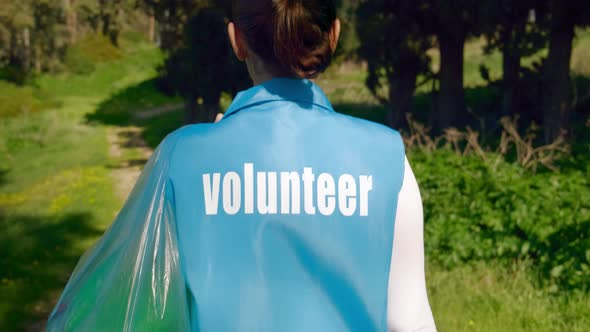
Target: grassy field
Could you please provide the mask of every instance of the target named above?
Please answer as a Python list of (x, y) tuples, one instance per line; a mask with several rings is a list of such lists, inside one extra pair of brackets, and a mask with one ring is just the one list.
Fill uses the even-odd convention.
[[(136, 41), (123, 44), (123, 51), (114, 58), (96, 59), (95, 67), (89, 75), (64, 74), (38, 77), (35, 90), (19, 91), (28, 95), (52, 96), (37, 110), (0, 117), (0, 295), (0, 331), (42, 330), (44, 323), (78, 258), (102, 233), (112, 220), (124, 200), (117, 193), (115, 172), (130, 165), (140, 167), (146, 158), (137, 146), (155, 147), (164, 136), (181, 125), (182, 109), (163, 112), (142, 119), (138, 114), (166, 105), (178, 105), (181, 100), (164, 96), (156, 91), (152, 80), (163, 55), (152, 46)], [(526, 262), (514, 263), (469, 264), (448, 268), (433, 261), (426, 266), (431, 304), (440, 331), (586, 331), (590, 325), (590, 300), (586, 292), (552, 292), (539, 286)], [(384, 123), (385, 111), (363, 86), (365, 74), (355, 65), (332, 69), (318, 80), (339, 111)], [(483, 84), (475, 72), (483, 61), (494, 70), (498, 68), (500, 59), (496, 54), (486, 58), (474, 43), (467, 48), (466, 79), (468, 87)], [(588, 74), (588, 61), (583, 60), (590, 51), (590, 33), (576, 43), (573, 62), (576, 73)], [(142, 134), (139, 143), (122, 134), (129, 128), (139, 128)], [(108, 136), (118, 132), (120, 144), (115, 148)]]
[[(0, 118), (0, 253), (0, 331), (40, 330), (79, 257), (102, 233), (112, 220), (122, 204), (121, 198), (116, 196), (112, 175), (121, 163), (133, 157), (134, 149), (126, 149), (124, 155), (110, 156), (107, 135), (112, 127), (87, 120), (106, 101), (119, 91), (154, 77), (156, 65), (162, 60), (162, 55), (150, 45), (137, 45), (127, 50), (126, 58), (117, 62), (100, 63), (90, 76), (63, 75), (40, 77), (37, 82), (38, 89), (58, 100), (60, 106), (37, 112), (27, 112), (20, 115)], [(136, 107), (149, 107), (149, 101), (137, 100)]]
[(427, 279), (430, 301), (438, 331), (520, 332), (531, 331), (565, 331), (587, 332), (590, 325), (590, 301), (586, 293), (573, 293), (556, 295), (535, 287), (535, 283), (530, 277), (527, 264), (521, 263), (510, 266), (483, 264), (468, 265), (448, 270), (432, 266), (427, 267)]

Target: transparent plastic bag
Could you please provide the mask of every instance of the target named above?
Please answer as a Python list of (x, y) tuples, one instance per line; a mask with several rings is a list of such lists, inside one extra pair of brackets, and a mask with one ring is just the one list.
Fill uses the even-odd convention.
[(97, 243), (82, 256), (49, 319), (46, 331), (189, 331), (190, 325), (187, 292), (180, 265), (178, 250), (174, 208), (171, 184), (168, 180), (168, 163), (173, 144), (167, 139), (158, 148), (148, 163), (124, 206), (111, 226)]

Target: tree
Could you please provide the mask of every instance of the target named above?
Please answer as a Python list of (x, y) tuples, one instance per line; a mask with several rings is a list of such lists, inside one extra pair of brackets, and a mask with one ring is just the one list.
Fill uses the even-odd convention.
[(515, 2), (510, 0), (499, 0), (497, 1), (485, 1), (481, 5), (486, 15), (482, 15), (481, 24), (487, 44), (484, 48), (484, 52), (489, 55), (498, 50), (502, 56), (502, 75), (500, 80), (492, 81), (487, 67), (480, 67), (483, 78), (487, 80), (490, 85), (499, 87), (501, 91), (501, 97), (497, 114), (493, 115), (496, 121), (498, 117), (519, 115), (522, 120), (521, 124), (541, 123), (541, 103), (542, 61), (536, 61), (527, 66), (523, 66), (523, 60), (531, 56), (536, 55), (547, 46), (547, 28), (546, 19), (547, 7), (542, 0), (524, 0)]
[(525, 0), (516, 2), (509, 0), (483, 2), (485, 9), (488, 14), (484, 16), (483, 26), (484, 34), (487, 40), (485, 51), (489, 55), (495, 50), (499, 50), (502, 55), (502, 78), (501, 82), (502, 94), (502, 103), (501, 110), (503, 115), (514, 115), (520, 111), (519, 107), (522, 98), (519, 94), (519, 87), (523, 69), (521, 63), (523, 58), (534, 54), (546, 45), (544, 30), (542, 24), (537, 24), (536, 19), (532, 19), (532, 14), (540, 10), (537, 4), (538, 0)]
[(169, 51), (174, 51), (183, 47), (186, 40), (185, 35), (185, 27), (189, 19), (198, 13), (202, 9), (214, 6), (213, 0), (140, 0), (141, 5), (153, 12), (159, 28), (159, 42), (162, 49)]
[(113, 44), (117, 45), (119, 33), (123, 27), (127, 13), (131, 11), (134, 0), (26, 0), (18, 1), (0, 0), (0, 77), (19, 83), (24, 83), (32, 73), (59, 69), (65, 55), (67, 47), (77, 42), (80, 36), (90, 28), (96, 32), (103, 33), (108, 36)]
[(60, 0), (29, 0), (15, 1), (1, 0), (0, 5), (0, 68), (3, 74), (3, 78), (19, 83), (23, 83), (31, 72), (54, 68), (67, 42), (61, 28), (63, 24), (63, 8)]
[[(437, 74), (440, 90), (433, 101), (434, 105), (431, 120), (434, 129), (438, 132), (447, 127), (458, 124), (459, 116), (465, 109), (463, 82), (464, 47), (468, 37), (480, 35), (479, 21), (483, 13), (476, 0), (403, 0), (395, 1), (364, 1), (363, 8), (372, 8), (373, 14), (361, 24), (375, 25), (374, 31), (370, 32), (370, 28), (366, 28), (361, 38), (363, 45), (361, 52), (367, 52), (365, 46), (390, 49), (382, 51), (383, 60), (398, 69), (389, 71), (398, 78), (391, 79), (390, 96), (400, 95), (405, 102), (397, 102), (398, 105), (407, 105), (411, 100), (408, 96), (410, 90), (413, 94), (417, 75), (428, 71), (426, 51), (431, 45), (432, 37), (436, 39), (440, 53), (440, 68)], [(380, 72), (382, 66), (377, 65), (369, 71)], [(393, 122), (399, 121), (394, 117)], [(402, 86), (395, 86), (395, 82)], [(407, 111), (407, 106), (402, 106)], [(377, 50), (375, 54), (382, 52)]]
[[(358, 33), (361, 41), (360, 56), (367, 61), (369, 73), (367, 80), (367, 85), (371, 92), (384, 104), (388, 107), (387, 121), (389, 126), (396, 128), (402, 125), (406, 115), (412, 111), (412, 100), (419, 74), (428, 74), (430, 59), (426, 52), (432, 45), (432, 40), (420, 24), (419, 18), (422, 14), (420, 7), (414, 6), (412, 1), (405, 0), (397, 1), (363, 1), (358, 10)], [(386, 79), (388, 86), (388, 98), (384, 98), (379, 95), (382, 79)]]
[(550, 8), (550, 23), (549, 52), (545, 62), (543, 84), (543, 101), (542, 108), (544, 125), (545, 141), (550, 142), (569, 130), (571, 113), (571, 97), (570, 64), (575, 33), (575, 27), (590, 24), (590, 2), (584, 1), (548, 0)]
[[(30, 32), (34, 26), (33, 9), (33, 5), (32, 1), (23, 1), (15, 2), (4, 0), (0, 8), (0, 31), (0, 35), (3, 52), (3, 62), (15, 71), (14, 79), (20, 81), (20, 76), (24, 77), (29, 72), (31, 60), (30, 53)], [(18, 72), (23, 74), (15, 74)]]
[(68, 32), (69, 44), (73, 44), (77, 41), (78, 33), (78, 21), (77, 4), (77, 0), (64, 0), (64, 8), (66, 20), (66, 27)]
[(38, 0), (33, 2), (33, 18), (34, 22), (31, 34), (31, 41), (32, 53), (31, 65), (36, 73), (45, 71), (58, 69), (65, 50), (69, 44), (66, 32), (64, 28), (64, 20), (65, 12), (60, 0)]
[(438, 132), (445, 128), (458, 124), (459, 116), (465, 111), (464, 90), (464, 51), (466, 40), (471, 36), (480, 35), (480, 22), (483, 11), (479, 1), (471, 0), (426, 0), (416, 4), (423, 7), (427, 13), (423, 18), (421, 24), (436, 37), (440, 54), (440, 68), (438, 74), (440, 90), (435, 101), (435, 111), (432, 115), (433, 128)]
[(191, 17), (186, 24), (183, 46), (172, 52), (162, 68), (158, 86), (164, 91), (170, 94), (181, 94), (186, 100), (186, 115), (185, 119), (186, 123), (203, 122), (212, 122), (220, 110), (219, 105), (221, 94), (225, 91), (234, 95), (250, 82), (244, 65), (238, 63), (232, 53), (226, 31), (227, 22), (226, 17), (226, 12), (223, 8), (212, 7), (199, 10), (197, 14)]
[(343, 61), (356, 60), (360, 43), (357, 32), (357, 17), (356, 12), (361, 2), (360, 0), (336, 0), (335, 4), (337, 8), (337, 15), (341, 22), (341, 32), (337, 50), (336, 49), (335, 57), (336, 61)]
[[(94, 33), (99, 33), (108, 37), (113, 45), (118, 46), (118, 38), (120, 33), (123, 28), (127, 14), (136, 8), (135, 2), (131, 0), (67, 0), (70, 5), (68, 17), (68, 29), (71, 35), (77, 35), (80, 26), (79, 21), (83, 25), (88, 25)], [(83, 20), (78, 20), (79, 16)], [(75, 23), (70, 23), (71, 20)]]

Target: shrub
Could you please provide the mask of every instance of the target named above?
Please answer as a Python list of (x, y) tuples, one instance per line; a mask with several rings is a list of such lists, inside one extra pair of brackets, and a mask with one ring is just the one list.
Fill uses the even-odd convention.
[(59, 106), (59, 103), (44, 91), (30, 86), (19, 86), (6, 81), (0, 80), (0, 91), (3, 91), (0, 95), (0, 118), (7, 117), (17, 116), (24, 113), (36, 112), (51, 107)]
[[(518, 132), (517, 118), (502, 118), (501, 123), (503, 129), (497, 147), (481, 146), (478, 133), (468, 128), (466, 133), (450, 127), (441, 137), (430, 137), (428, 128), (408, 117), (410, 132), (403, 135), (422, 192), (425, 210), (425, 246), (430, 259), (447, 267), (453, 267), (468, 262), (498, 260), (508, 262), (516, 260), (530, 261), (543, 284), (552, 290), (573, 289), (590, 290), (590, 165), (585, 155), (571, 154), (571, 148), (561, 136), (551, 144), (536, 146), (534, 127), (523, 136)], [(561, 172), (556, 165), (566, 166)], [(588, 145), (587, 140), (577, 145)]]
[(27, 78), (27, 73), (25, 72), (20, 68), (12, 66), (8, 66), (0, 67), (0, 80), (3, 80), (11, 82), (17, 84), (22, 85), (26, 83), (28, 76)]
[(414, 149), (409, 152), (423, 197), (425, 214), (425, 244), (427, 256), (449, 268), (467, 262), (498, 260), (509, 262), (522, 259), (531, 260), (542, 284), (553, 289), (575, 289), (590, 290), (590, 166), (585, 166), (560, 172), (542, 172), (535, 174), (515, 163), (509, 163), (486, 152), (491, 158), (483, 159), (474, 154), (458, 155), (447, 147), (430, 152)]
[(95, 64), (103, 62), (115, 61), (123, 57), (123, 53), (120, 49), (113, 45), (107, 37), (100, 35), (91, 35), (80, 41), (67, 49), (64, 61), (67, 68), (72, 72), (76, 74), (85, 75), (92, 73), (95, 69)]
[(3, 91), (0, 95), (0, 117), (15, 116), (24, 113), (37, 111), (40, 107), (40, 103), (34, 96), (33, 88), (26, 86), (18, 86), (4, 81), (0, 81), (0, 91)]
[(112, 44), (108, 37), (101, 35), (91, 35), (72, 46), (71, 48), (77, 49), (80, 53), (94, 63), (107, 62), (118, 60), (122, 58), (124, 54), (123, 51)]
[(75, 74), (82, 75), (86, 75), (90, 74), (95, 70), (95, 66), (91, 59), (84, 54), (77, 48), (69, 48), (66, 52), (64, 62), (69, 71)]

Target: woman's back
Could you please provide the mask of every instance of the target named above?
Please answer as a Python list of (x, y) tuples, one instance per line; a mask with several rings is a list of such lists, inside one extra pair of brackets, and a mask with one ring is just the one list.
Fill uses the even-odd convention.
[(169, 172), (173, 189), (181, 261), (191, 296), (193, 331), (302, 331), (306, 330), (337, 331), (347, 330), (362, 331), (385, 330), (387, 291), (397, 197), (403, 177), (404, 155), (400, 136), (388, 128), (335, 113), (320, 89), (307, 80), (275, 79), (239, 94), (222, 121), (218, 124), (189, 126), (174, 133), (168, 138), (173, 146)]
[(157, 148), (116, 220), (100, 241), (82, 257), (47, 324), (49, 331), (337, 331), (435, 331), (426, 293), (423, 262), (422, 208), (417, 183), (405, 158), (400, 135), (383, 126), (336, 113), (319, 87), (308, 81), (327, 69), (336, 46), (341, 26), (332, 0), (235, 0), (233, 21), (228, 24), (228, 33), (237, 58), (245, 61), (255, 87), (238, 94), (220, 123), (185, 126), (171, 134)]

